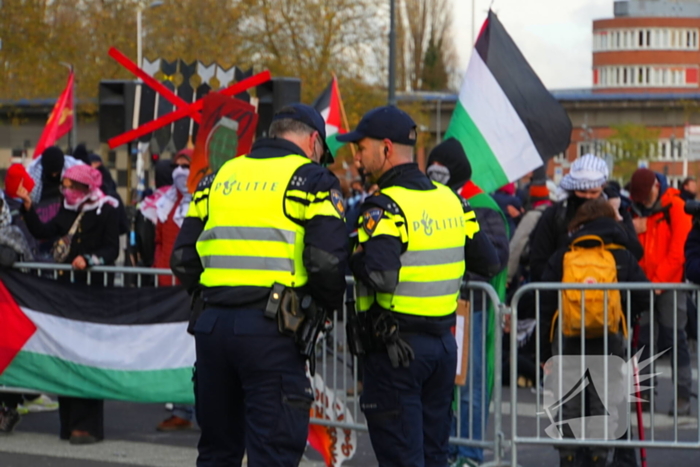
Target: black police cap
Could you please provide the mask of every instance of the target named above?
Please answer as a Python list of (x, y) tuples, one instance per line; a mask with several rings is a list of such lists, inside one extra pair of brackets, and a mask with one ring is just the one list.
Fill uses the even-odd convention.
[(341, 135), (337, 136), (337, 140), (343, 142), (356, 142), (366, 137), (379, 140), (388, 139), (394, 143), (412, 146), (416, 145), (416, 125), (412, 118), (405, 112), (394, 106), (383, 106), (372, 110), (365, 114), (354, 131)]

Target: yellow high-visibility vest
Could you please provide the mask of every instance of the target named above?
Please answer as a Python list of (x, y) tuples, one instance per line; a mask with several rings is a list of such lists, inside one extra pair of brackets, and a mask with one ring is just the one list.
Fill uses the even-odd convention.
[[(284, 157), (264, 158), (259, 159), (241, 156), (225, 163), (217, 173), (208, 192), (207, 220), (196, 245), (204, 269), (199, 281), (205, 287), (228, 286), (250, 286), (271, 287), (275, 282), (290, 287), (300, 287), (307, 283), (308, 277), (302, 260), (305, 230), (300, 224), (291, 220), (286, 214), (301, 209), (298, 203), (288, 199), (294, 195), (294, 190), (287, 191), (295, 171), (300, 167), (311, 162), (307, 157), (300, 155), (289, 155)], [(308, 198), (308, 193), (302, 193), (304, 199)]]
[(382, 190), (382, 193), (392, 199), (400, 208), (404, 215), (406, 223), (404, 231), (407, 237), (408, 248), (400, 257), (401, 265), (398, 284), (393, 293), (376, 293), (376, 301), (381, 307), (399, 313), (436, 317), (448, 315), (456, 310), (459, 292), (465, 269), (464, 257), (465, 237), (471, 237), (480, 229), (473, 210), (465, 213), (459, 198), (448, 187), (435, 183), (436, 189), (426, 191), (412, 190), (396, 186)]

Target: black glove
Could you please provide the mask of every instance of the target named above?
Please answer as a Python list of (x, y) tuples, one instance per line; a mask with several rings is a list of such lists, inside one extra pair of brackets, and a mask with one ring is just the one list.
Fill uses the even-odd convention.
[(399, 337), (399, 322), (394, 318), (390, 312), (382, 312), (374, 324), (374, 332), (385, 345), (393, 368), (397, 368), (400, 366), (407, 368), (412, 360), (416, 357), (410, 345)]
[(387, 344), (387, 350), (390, 361), (393, 368), (397, 368), (401, 366), (408, 368), (411, 362), (415, 357), (414, 351), (408, 343), (401, 339), (397, 339), (395, 343)]

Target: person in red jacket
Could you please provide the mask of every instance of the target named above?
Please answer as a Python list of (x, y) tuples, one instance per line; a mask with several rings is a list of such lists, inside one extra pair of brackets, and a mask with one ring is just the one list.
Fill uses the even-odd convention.
[[(191, 200), (191, 195), (187, 190), (187, 182), (192, 153), (192, 149), (183, 149), (175, 155), (172, 175), (173, 184), (156, 202), (156, 208), (157, 218), (155, 234), (155, 250), (153, 267), (170, 269), (170, 258), (174, 244), (187, 211)], [(158, 277), (158, 286), (170, 286), (175, 285), (173, 277), (163, 275)]]
[[(157, 220), (155, 228), (155, 249), (153, 267), (170, 269), (170, 257), (175, 243), (191, 200), (191, 195), (187, 190), (187, 183), (192, 153), (192, 149), (182, 149), (173, 160), (172, 185), (155, 202)], [(173, 431), (188, 430), (193, 427), (194, 407), (190, 405), (175, 404), (172, 411), (172, 415), (159, 423), (156, 428), (159, 431)], [(158, 280), (158, 286), (174, 286), (173, 276), (159, 275)]]
[[(684, 267), (685, 261), (684, 246), (692, 225), (692, 217), (684, 212), (684, 202), (678, 189), (665, 187), (665, 180), (649, 169), (641, 168), (633, 174), (630, 184), (630, 197), (633, 202), (633, 222), (644, 253), (639, 265), (652, 283), (682, 283), (684, 279)], [(677, 339), (678, 381), (678, 415), (689, 415), (691, 408), (690, 402), (692, 379), (690, 355), (685, 328), (687, 323), (687, 297), (685, 292), (675, 291), (655, 290), (654, 311), (655, 327), (658, 331), (658, 345), (655, 345), (654, 352), (659, 353), (674, 346), (674, 335)], [(645, 347), (641, 362), (647, 358), (650, 351), (650, 326), (647, 314), (642, 316), (642, 326), (639, 343)], [(673, 406), (668, 413), (673, 417)]]

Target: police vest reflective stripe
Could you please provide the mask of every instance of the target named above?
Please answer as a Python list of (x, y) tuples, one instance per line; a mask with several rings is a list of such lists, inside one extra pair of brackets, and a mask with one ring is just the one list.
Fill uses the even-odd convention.
[(304, 285), (307, 281), (307, 273), (303, 265), (304, 229), (285, 215), (286, 190), (297, 168), (311, 161), (302, 155), (291, 155), (280, 158), (255, 159), (244, 156), (228, 161), (217, 173), (210, 188), (208, 202), (208, 218), (204, 229), (197, 242), (196, 247), (204, 268), (200, 281), (205, 287), (226, 286), (253, 286), (270, 287), (275, 283), (296, 287)]
[(443, 316), (453, 313), (456, 309), (460, 285), (465, 271), (464, 258), (465, 237), (476, 228), (478, 231), (478, 223), (468, 221), (476, 216), (472, 210), (466, 214), (460, 201), (451, 190), (443, 185), (435, 184), (436, 189), (425, 191), (411, 190), (397, 186), (382, 190), (382, 194), (386, 195), (399, 205), (405, 217), (408, 236), (408, 249), (400, 256), (401, 268), (399, 274), (399, 282), (393, 293), (376, 293), (376, 299), (378, 304), (384, 308), (400, 313), (428, 316)]

